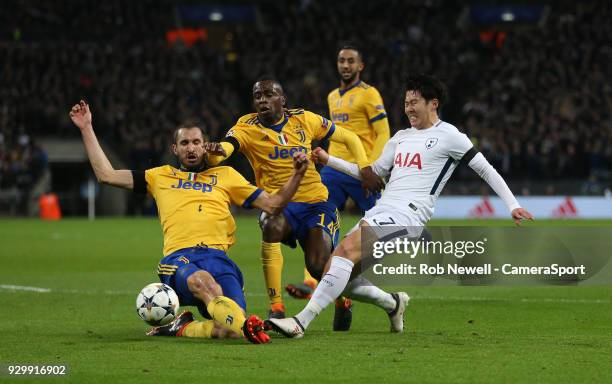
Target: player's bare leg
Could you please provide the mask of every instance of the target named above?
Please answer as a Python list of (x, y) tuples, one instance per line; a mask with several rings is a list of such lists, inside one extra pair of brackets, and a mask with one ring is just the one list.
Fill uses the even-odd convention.
[(270, 215), (264, 212), (260, 219), (260, 225), (262, 232), (262, 246), (261, 259), (267, 291), (270, 302), (269, 318), (283, 318), (285, 315), (285, 309), (282, 298), (281, 281), (283, 262), (283, 257), (281, 251), (281, 242), (290, 232), (291, 228), (283, 215)]

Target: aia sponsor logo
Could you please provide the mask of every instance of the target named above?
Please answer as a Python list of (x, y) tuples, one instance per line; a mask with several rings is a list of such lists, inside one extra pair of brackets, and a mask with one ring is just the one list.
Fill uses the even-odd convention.
[(394, 163), (394, 167), (409, 167), (414, 166), (421, 170), (422, 168), (421, 156), (420, 153), (413, 153), (415, 154), (407, 153), (398, 153), (395, 157)]

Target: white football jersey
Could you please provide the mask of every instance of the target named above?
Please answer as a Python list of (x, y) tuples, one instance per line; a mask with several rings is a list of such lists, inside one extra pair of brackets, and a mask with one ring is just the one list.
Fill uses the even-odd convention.
[(389, 210), (414, 217), (415, 216), (424, 224), (432, 217), (436, 200), (444, 186), (463, 157), (473, 146), (469, 138), (454, 126), (439, 120), (433, 127), (422, 129), (408, 128), (397, 132), (386, 144), (381, 155), (371, 166), (375, 173), (384, 178), (390, 176), (380, 199), (371, 211)]

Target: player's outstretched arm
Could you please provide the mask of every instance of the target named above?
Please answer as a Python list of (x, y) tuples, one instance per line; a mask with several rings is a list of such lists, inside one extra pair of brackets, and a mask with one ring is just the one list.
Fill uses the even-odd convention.
[(480, 177), (488, 183), (488, 184), (504, 202), (508, 208), (516, 225), (520, 225), (521, 220), (525, 219), (529, 220), (533, 220), (533, 215), (522, 207), (520, 205), (502, 177), (479, 151), (468, 164)]
[(316, 164), (320, 164), (329, 166), (334, 169), (344, 173), (353, 177), (357, 179), (361, 180), (361, 176), (360, 171), (358, 165), (336, 157), (330, 155), (323, 149), (319, 147), (313, 149), (311, 156), (313, 161)]
[(275, 215), (280, 214), (284, 208), (290, 201), (296, 192), (309, 165), (309, 161), (305, 153), (299, 152), (293, 156), (294, 172), (287, 182), (274, 194), (269, 194), (264, 191), (255, 199), (252, 205), (270, 214)]
[[(359, 180), (363, 180), (364, 169), (360, 170), (357, 164), (346, 161), (346, 160), (329, 155), (326, 151), (319, 147), (317, 147), (312, 152), (312, 158), (315, 163), (329, 166), (334, 169), (353, 177)], [(367, 171), (372, 173), (376, 178), (376, 182), (380, 181), (380, 188), (384, 188), (384, 183), (378, 173), (370, 167), (366, 167)]]
[(204, 148), (207, 154), (207, 160), (208, 164), (214, 166), (218, 164), (229, 157), (235, 151), (234, 145), (229, 142), (224, 141), (222, 142), (208, 142), (204, 144)]
[(336, 125), (333, 133), (330, 137), (330, 140), (336, 142), (344, 144), (354, 157), (359, 168), (365, 167), (369, 165), (368, 159), (364, 148), (358, 136), (354, 133), (337, 125)]
[(350, 131), (342, 128), (340, 126), (336, 126), (334, 131), (330, 138), (333, 141), (342, 143), (347, 147), (354, 157), (357, 163), (359, 170), (360, 177), (359, 178), (362, 182), (362, 186), (366, 189), (373, 192), (378, 192), (384, 188), (384, 182), (372, 169), (370, 165), (366, 154), (362, 144), (357, 135)]
[(72, 121), (81, 131), (82, 137), (86, 152), (95, 174), (99, 182), (127, 189), (133, 189), (133, 178), (131, 170), (115, 170), (106, 156), (101, 147), (94, 132), (92, 124), (92, 115), (88, 105), (83, 99), (79, 103), (73, 106), (69, 114)]

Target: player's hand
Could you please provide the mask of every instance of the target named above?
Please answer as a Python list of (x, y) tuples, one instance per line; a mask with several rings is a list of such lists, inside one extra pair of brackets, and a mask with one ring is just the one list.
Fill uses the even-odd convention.
[(517, 208), (511, 211), (511, 213), (513, 220), (518, 227), (523, 219), (524, 219), (532, 221), (534, 217), (531, 213), (526, 210), (522, 208)]
[(74, 105), (70, 111), (69, 115), (73, 123), (81, 130), (83, 130), (91, 126), (92, 122), (92, 115), (88, 105), (83, 99), (79, 103)]
[(303, 176), (308, 168), (309, 162), (308, 158), (306, 154), (302, 152), (298, 152), (294, 154), (293, 159), (293, 163), (295, 171), (295, 174), (298, 175)]
[(226, 152), (223, 148), (220, 142), (207, 142), (205, 144), (204, 142), (204, 147), (205, 153), (212, 155), (221, 156), (227, 156)]
[(360, 169), (360, 174), (362, 182), (362, 187), (371, 193), (375, 193), (380, 192), (384, 188), (385, 184), (381, 177), (374, 172), (370, 166)]
[(318, 164), (327, 165), (329, 158), (329, 154), (323, 149), (319, 147), (318, 147), (314, 149), (313, 149), (311, 154), (312, 160), (315, 164)]

